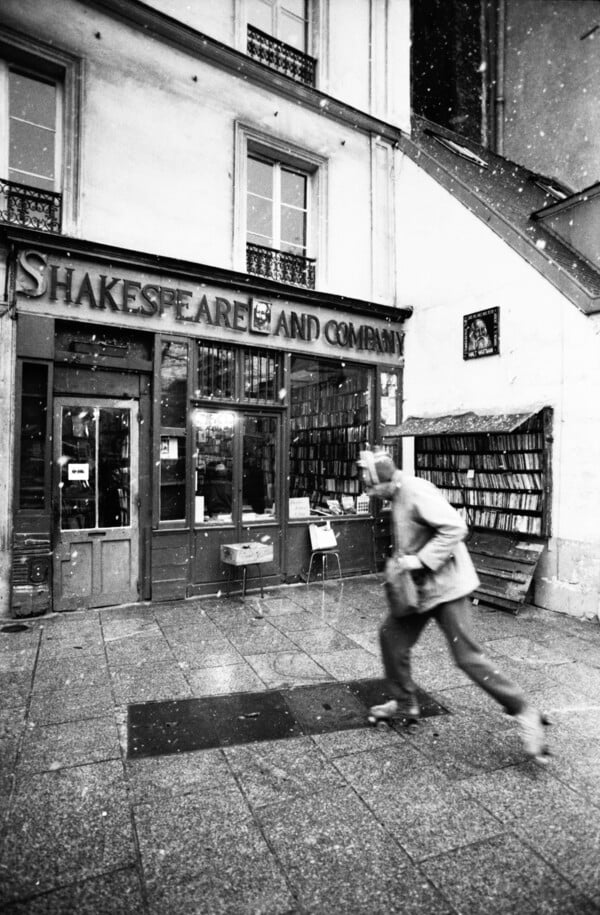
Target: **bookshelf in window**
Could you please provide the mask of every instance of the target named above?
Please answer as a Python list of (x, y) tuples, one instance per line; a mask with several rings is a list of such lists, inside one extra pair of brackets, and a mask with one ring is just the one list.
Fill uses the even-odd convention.
[(533, 414), (520, 414), (498, 417), (476, 417), (472, 413), (470, 423), (463, 417), (447, 417), (443, 419), (454, 420), (455, 432), (449, 421), (443, 434), (415, 435), (415, 474), (433, 482), (462, 515), (470, 528), (535, 537), (548, 537), (550, 532), (551, 474), (551, 408), (545, 408)]
[(357, 465), (358, 456), (371, 436), (371, 385), (369, 372), (354, 372), (343, 379), (328, 378), (314, 383), (292, 387), (290, 417), (290, 497), (309, 497), (312, 507), (327, 507), (328, 500), (341, 500), (343, 496), (351, 496), (354, 500), (363, 491)]

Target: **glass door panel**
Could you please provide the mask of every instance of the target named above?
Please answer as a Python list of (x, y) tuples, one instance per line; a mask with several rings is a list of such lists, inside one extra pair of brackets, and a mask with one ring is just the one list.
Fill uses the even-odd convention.
[(59, 487), (60, 495), (60, 530), (79, 529), (91, 529), (97, 527), (96, 498), (97, 491), (96, 474), (97, 449), (96, 442), (97, 411), (92, 407), (70, 405), (62, 407), (62, 447), (60, 460), (61, 476)]
[(98, 410), (98, 524), (99, 528), (128, 527), (131, 522), (130, 471), (130, 410), (104, 409)]
[(195, 432), (195, 504), (194, 508), (195, 522), (216, 524), (231, 523), (233, 519), (233, 477), (235, 428), (238, 421), (237, 414), (224, 410), (199, 410), (194, 410), (193, 421)]
[(60, 530), (128, 527), (131, 522), (130, 479), (130, 409), (104, 408), (68, 405), (62, 408), (62, 445), (60, 461)]
[(276, 490), (275, 479), (277, 455), (277, 431), (278, 421), (276, 417), (248, 414), (243, 417), (243, 435), (242, 452), (243, 456), (242, 473), (242, 521), (267, 520), (276, 517)]

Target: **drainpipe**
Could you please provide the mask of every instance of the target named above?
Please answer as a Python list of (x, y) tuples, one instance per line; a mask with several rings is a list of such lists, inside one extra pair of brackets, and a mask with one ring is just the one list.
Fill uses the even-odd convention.
[(505, 78), (505, 35), (506, 13), (506, 0), (497, 0), (496, 41), (496, 88), (494, 104), (495, 108), (495, 152), (500, 155), (504, 155), (504, 130), (505, 108), (504, 84)]

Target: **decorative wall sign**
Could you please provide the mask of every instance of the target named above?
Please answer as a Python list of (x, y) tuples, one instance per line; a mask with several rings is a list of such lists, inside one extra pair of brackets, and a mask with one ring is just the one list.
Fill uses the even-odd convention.
[(463, 356), (465, 360), (498, 354), (499, 350), (499, 306), (463, 316)]

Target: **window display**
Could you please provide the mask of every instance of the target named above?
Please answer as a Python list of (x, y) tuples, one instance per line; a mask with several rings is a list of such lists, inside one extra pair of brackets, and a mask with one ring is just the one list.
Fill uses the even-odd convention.
[(367, 447), (371, 439), (372, 411), (373, 370), (366, 368), (297, 357), (293, 357), (291, 370), (290, 461), (290, 498), (309, 497), (312, 512), (332, 514), (343, 499), (348, 511), (351, 497), (353, 505), (352, 510), (356, 510), (356, 498), (363, 492), (357, 466), (359, 451)]

